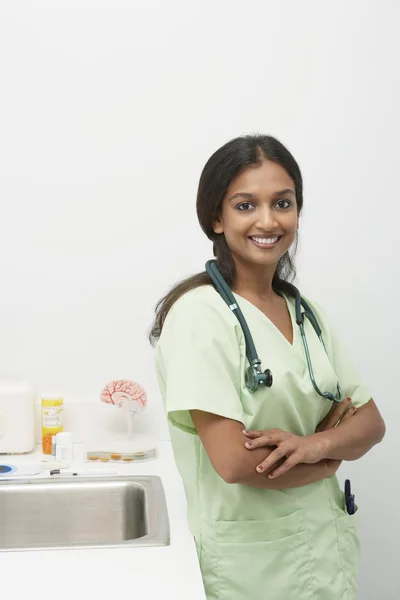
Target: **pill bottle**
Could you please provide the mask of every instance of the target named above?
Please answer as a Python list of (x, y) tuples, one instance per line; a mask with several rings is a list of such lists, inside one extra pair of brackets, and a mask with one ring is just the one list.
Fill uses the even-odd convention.
[(73, 453), (72, 434), (69, 432), (61, 432), (56, 435), (56, 460), (59, 462), (70, 464), (73, 462)]
[(63, 431), (63, 413), (64, 399), (62, 395), (54, 394), (41, 394), (42, 420), (42, 450), (43, 454), (52, 455), (52, 437)]

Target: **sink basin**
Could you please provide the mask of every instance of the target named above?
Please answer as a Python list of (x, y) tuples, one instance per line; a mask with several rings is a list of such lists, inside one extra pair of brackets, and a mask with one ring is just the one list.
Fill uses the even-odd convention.
[(120, 476), (58, 477), (49, 478), (0, 481), (0, 551), (108, 547), (126, 547), (165, 546), (169, 544), (169, 522), (163, 486), (160, 478), (155, 476)]

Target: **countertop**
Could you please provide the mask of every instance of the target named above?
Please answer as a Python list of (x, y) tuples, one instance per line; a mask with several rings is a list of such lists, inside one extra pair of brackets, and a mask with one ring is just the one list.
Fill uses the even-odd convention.
[[(33, 600), (41, 600), (45, 597), (53, 597), (62, 600), (78, 599), (109, 600), (118, 594), (141, 599), (206, 600), (194, 542), (187, 525), (186, 516), (186, 501), (183, 485), (175, 465), (170, 442), (158, 442), (158, 459), (134, 465), (104, 464), (104, 470), (116, 469), (120, 474), (157, 475), (161, 477), (165, 491), (169, 516), (171, 541), (170, 545), (165, 547), (92, 549), (70, 550), (0, 552), (1, 576), (0, 588), (2, 597), (11, 599), (26, 598)], [(17, 463), (38, 462), (42, 456), (39, 451), (28, 455), (7, 457), (7, 462)], [(73, 464), (74, 468), (88, 469), (92, 466), (80, 461), (83, 445), (75, 445), (75, 456), (79, 458)], [(34, 477), (48, 476), (48, 471)]]

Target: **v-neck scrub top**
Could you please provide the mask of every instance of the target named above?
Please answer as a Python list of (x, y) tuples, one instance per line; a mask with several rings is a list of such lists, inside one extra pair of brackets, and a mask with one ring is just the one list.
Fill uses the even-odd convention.
[[(284, 296), (292, 321), (294, 337), (292, 345), (263, 312), (241, 296), (235, 296), (250, 329), (263, 369), (270, 368), (273, 375), (273, 385), (250, 394), (245, 385), (245, 371), (248, 365), (244, 336), (238, 321), (213, 286), (207, 285), (191, 290), (179, 298), (168, 313), (156, 351), (156, 373), (169, 421), (171, 438), (176, 463), (183, 481), (187, 498), (189, 527), (195, 539), (206, 593), (209, 600), (356, 600), (359, 556), (358, 511), (352, 516), (346, 512), (343, 493), (335, 476), (302, 487), (279, 490), (260, 489), (246, 485), (226, 483), (214, 469), (196, 431), (189, 411), (194, 409), (212, 413), (241, 422), (245, 428), (261, 430), (277, 428), (303, 436), (312, 435), (333, 404), (315, 392), (310, 379), (299, 328), (296, 323), (294, 299)], [(338, 379), (345, 397), (350, 396), (358, 408), (372, 397), (352, 365), (320, 306), (306, 298), (318, 319), (330, 360), (310, 323), (306, 319), (305, 328), (316, 381), (321, 390), (335, 392)]]

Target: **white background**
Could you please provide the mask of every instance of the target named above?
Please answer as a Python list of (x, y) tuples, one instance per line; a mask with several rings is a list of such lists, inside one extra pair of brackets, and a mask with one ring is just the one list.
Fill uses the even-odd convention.
[(384, 443), (358, 462), (342, 466), (341, 476), (351, 475), (362, 515), (363, 561), (360, 588), (361, 600), (399, 598), (398, 575), (400, 520), (396, 499), (399, 489), (399, 279), (399, 137), (400, 131), (399, 4), (394, 1), (203, 1), (43, 1), (0, 4), (0, 274), (0, 378), (29, 378), (38, 390), (60, 387), (71, 401), (86, 399), (98, 404), (101, 387), (112, 378), (131, 378), (145, 386), (150, 404), (141, 417), (142, 429), (162, 439), (168, 434), (153, 367), (153, 351), (145, 337), (157, 301), (178, 279), (201, 270), (211, 254), (211, 245), (198, 226), (194, 207), (199, 174), (210, 154), (229, 139), (243, 133), (260, 132), (276, 135), (293, 153), (301, 166), (305, 183), (305, 208), (302, 220), (298, 283), (304, 293), (324, 304), (385, 417), (388, 431)]

